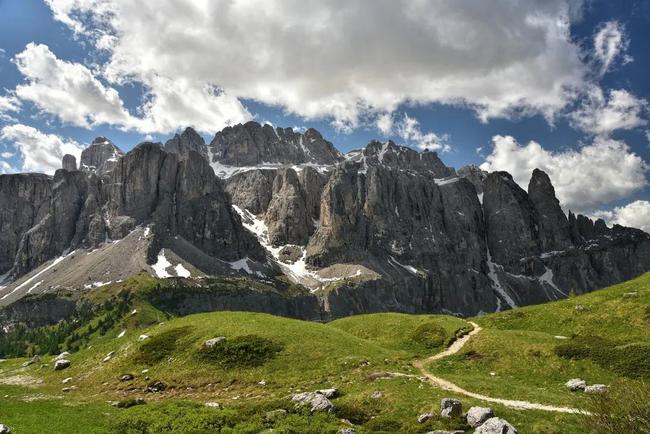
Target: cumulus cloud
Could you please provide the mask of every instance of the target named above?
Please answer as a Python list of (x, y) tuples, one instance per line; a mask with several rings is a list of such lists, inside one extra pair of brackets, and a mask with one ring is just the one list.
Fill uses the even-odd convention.
[(612, 68), (618, 59), (622, 59), (623, 64), (629, 62), (633, 59), (625, 53), (629, 45), (629, 39), (622, 24), (617, 21), (609, 21), (601, 25), (594, 37), (594, 54), (596, 59), (600, 65), (600, 71), (602, 75)]
[(448, 143), (448, 136), (444, 135), (440, 136), (432, 132), (425, 133), (421, 131), (420, 125), (417, 119), (410, 117), (405, 113), (402, 119), (397, 126), (397, 133), (400, 137), (408, 142), (412, 143), (422, 150), (438, 151), (440, 150), (444, 152), (448, 151), (451, 149)]
[(617, 207), (610, 211), (598, 211), (594, 213), (594, 217), (603, 219), (611, 224), (618, 224), (625, 226), (638, 228), (650, 234), (650, 202), (645, 200), (638, 200), (621, 207)]
[[(332, 118), (335, 126), (346, 131), (355, 127), (369, 113), (390, 113), (402, 103), (439, 103), (469, 105), (483, 120), (523, 113), (542, 113), (549, 118), (565, 107), (586, 74), (579, 47), (570, 38), (570, 22), (579, 9), (574, 1), (513, 2), (509, 0), (463, 3), (452, 0), (381, 0), (350, 2), (342, 0), (311, 2), (288, 0), (265, 2), (218, 0), (161, 0), (154, 2), (135, 2), (128, 0), (47, 0), (55, 18), (92, 40), (110, 59), (103, 66), (103, 77), (114, 83), (138, 81), (148, 89), (152, 101), (163, 101), (167, 83), (181, 83), (181, 88), (205, 96), (205, 89), (220, 88), (225, 100), (194, 106), (212, 109), (217, 105), (227, 112), (227, 120), (248, 115), (237, 102), (250, 98), (308, 118)], [(195, 104), (192, 100), (176, 108), (182, 119), (190, 119), (194, 113), (185, 111)], [(163, 119), (158, 124), (162, 130), (168, 121)], [(175, 90), (172, 99), (185, 93)]]
[(0, 121), (7, 121), (13, 119), (8, 113), (12, 112), (16, 112), (20, 110), (21, 104), (19, 100), (13, 95), (7, 95), (3, 96), (0, 96)]
[(630, 129), (646, 125), (647, 121), (643, 117), (648, 108), (647, 100), (637, 97), (625, 90), (611, 90), (607, 96), (599, 87), (591, 87), (587, 96), (578, 109), (569, 115), (573, 125), (587, 132), (595, 134), (608, 134), (619, 129)]
[(626, 197), (648, 185), (646, 177), (648, 166), (641, 157), (634, 153), (624, 142), (597, 136), (592, 143), (574, 150), (554, 152), (543, 148), (539, 143), (532, 141), (525, 145), (520, 145), (512, 136), (494, 136), (492, 152), (480, 168), (490, 171), (501, 170), (508, 171), (519, 185), (526, 188), (535, 167), (545, 171), (553, 182), (558, 198), (565, 210), (569, 209), (580, 212)]
[(82, 148), (77, 142), (65, 140), (58, 136), (53, 134), (47, 134), (30, 126), (19, 124), (15, 124), (3, 127), (0, 131), (0, 139), (9, 144), (12, 144), (21, 155), (22, 159), (22, 166), (21, 171), (26, 172), (42, 172), (51, 174), (57, 169), (61, 167), (61, 160), (64, 154), (70, 154), (75, 155), (79, 160)]

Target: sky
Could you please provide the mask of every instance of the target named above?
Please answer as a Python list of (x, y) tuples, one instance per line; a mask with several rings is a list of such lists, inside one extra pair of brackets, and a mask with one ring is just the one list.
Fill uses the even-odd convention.
[(486, 170), (507, 170), (524, 189), (535, 167), (548, 172), (563, 209), (650, 231), (650, 190), (648, 179), (650, 156), (650, 50), (650, 0), (493, 0), (489, 2), (464, 0), (320, 0), (158, 0), (149, 3), (126, 0), (0, 0), (0, 173), (31, 172), (54, 173), (65, 153), (77, 155), (97, 136), (106, 136), (126, 152), (144, 139), (163, 142), (189, 125), (196, 128), (208, 142), (223, 127), (252, 120), (283, 127), (314, 127), (344, 152), (365, 146), (371, 139), (389, 140), (410, 147), (437, 151), (446, 164), (457, 168), (472, 163)]

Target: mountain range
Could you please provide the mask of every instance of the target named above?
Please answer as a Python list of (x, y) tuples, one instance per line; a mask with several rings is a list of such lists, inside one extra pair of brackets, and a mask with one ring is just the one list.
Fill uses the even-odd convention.
[[(77, 158), (67, 154), (54, 176), (32, 173), (0, 175), (0, 306), (16, 306), (42, 296), (74, 300), (80, 293), (145, 272), (159, 278), (172, 279), (178, 287), (213, 288), (217, 291), (196, 292), (177, 302), (184, 313), (224, 309), (261, 311), (306, 319), (325, 320), (360, 313), (390, 311), (413, 313), (443, 312), (466, 316), (565, 298), (626, 280), (650, 270), (650, 235), (640, 230), (614, 225), (562, 210), (548, 175), (534, 169), (526, 191), (506, 172), (488, 173), (473, 165), (457, 169), (446, 166), (435, 152), (421, 152), (389, 142), (371, 141), (365, 148), (342, 154), (314, 128), (302, 132), (250, 122), (219, 131), (208, 145), (191, 127), (163, 143), (142, 142), (126, 154), (105, 137), (96, 138)], [(237, 283), (238, 291), (219, 291), (214, 279)], [(62, 313), (40, 306), (44, 321), (53, 320)]]

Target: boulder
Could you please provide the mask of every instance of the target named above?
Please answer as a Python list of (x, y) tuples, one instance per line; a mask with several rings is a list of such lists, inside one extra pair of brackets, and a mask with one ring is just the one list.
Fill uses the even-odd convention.
[(292, 401), (296, 403), (296, 407), (309, 406), (311, 412), (332, 412), (335, 408), (334, 404), (327, 398), (323, 395), (319, 393), (315, 392), (304, 392), (292, 396)]
[(125, 374), (124, 374), (120, 377), (120, 381), (124, 382), (128, 381), (132, 381), (134, 378), (134, 377), (132, 374), (128, 373)]
[(213, 338), (205, 341), (203, 345), (206, 348), (212, 348), (217, 344), (221, 342), (226, 340), (226, 337), (222, 336), (218, 336), (220, 337)]
[(466, 418), (468, 425), (474, 428), (479, 426), (487, 420), (492, 417), (494, 417), (494, 413), (491, 408), (479, 407), (475, 406), (470, 408), (467, 413)]
[(35, 363), (41, 362), (40, 361), (40, 356), (36, 355), (35, 355), (28, 361), (22, 363), (21, 366), (23, 367), (27, 367)]
[(356, 434), (356, 430), (352, 428), (341, 428), (340, 430), (339, 428), (338, 434)]
[(62, 380), (62, 384), (67, 384), (72, 381), (72, 377), (67, 377), (69, 378), (64, 378), (66, 379)]
[(220, 403), (214, 402), (206, 402), (205, 405), (207, 407), (217, 409), (223, 409), (223, 407)]
[(381, 399), (383, 397), (383, 393), (380, 391), (375, 391), (370, 395), (371, 399)]
[(163, 382), (159, 381), (154, 381), (150, 383), (149, 383), (147, 387), (145, 389), (146, 392), (151, 393), (156, 393), (164, 391), (167, 387)]
[(69, 352), (63, 352), (56, 356), (54, 360), (59, 360), (67, 358), (70, 354)]
[(608, 386), (603, 384), (595, 384), (587, 386), (584, 389), (585, 393), (596, 394), (602, 394), (607, 393), (608, 389)]
[(586, 383), (584, 380), (577, 378), (576, 378), (568, 380), (565, 384), (565, 388), (566, 387), (572, 391), (584, 391), (586, 387)]
[(62, 370), (68, 368), (71, 364), (71, 362), (69, 360), (65, 359), (59, 359), (61, 360), (57, 360), (54, 365), (54, 370)]
[(141, 342), (146, 340), (150, 338), (148, 335), (143, 334), (138, 337), (138, 341)]
[(441, 401), (441, 416), (448, 418), (453, 418), (461, 416), (462, 412), (462, 403), (458, 400), (450, 398), (443, 398)]
[(509, 423), (505, 420), (497, 417), (492, 417), (486, 421), (481, 425), (473, 432), (476, 434), (518, 434), (518, 431)]
[(0, 434), (11, 434), (12, 431), (11, 430), (7, 425), (1, 424), (0, 425)]
[(418, 419), (418, 423), (424, 423), (430, 419), (434, 417), (434, 414), (430, 412), (426, 413), (424, 413), (419, 415), (417, 421)]

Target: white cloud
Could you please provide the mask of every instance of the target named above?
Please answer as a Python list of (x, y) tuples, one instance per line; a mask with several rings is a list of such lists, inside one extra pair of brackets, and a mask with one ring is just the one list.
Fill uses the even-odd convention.
[(444, 135), (440, 136), (432, 132), (423, 133), (420, 128), (419, 122), (414, 118), (409, 117), (406, 113), (397, 126), (397, 134), (403, 139), (414, 144), (422, 150), (438, 151), (440, 150), (444, 152), (449, 151), (451, 148), (448, 143), (448, 136)]
[(7, 162), (6, 161), (0, 160), (0, 174), (7, 174), (14, 173), (15, 171), (13, 167)]
[(392, 113), (384, 113), (377, 116), (375, 123), (377, 128), (384, 136), (390, 136), (393, 132), (393, 127), (394, 121)]
[(61, 167), (61, 160), (64, 154), (70, 154), (75, 155), (79, 160), (82, 149), (80, 145), (74, 141), (67, 141), (54, 134), (47, 134), (30, 126), (19, 124), (6, 126), (0, 130), (0, 139), (12, 145), (20, 152), (22, 159), (22, 166), (21, 171), (26, 172), (42, 172), (51, 174), (57, 169)]
[(594, 217), (601, 218), (612, 224), (616, 223), (625, 226), (638, 228), (650, 234), (650, 202), (645, 200), (638, 200), (621, 207), (617, 207), (610, 211), (598, 211), (594, 213)]
[(503, 170), (511, 173), (516, 182), (526, 189), (533, 169), (538, 168), (545, 171), (549, 176), (555, 188), (557, 196), (564, 208), (580, 212), (626, 197), (648, 185), (646, 177), (648, 166), (641, 157), (634, 153), (624, 142), (596, 136), (592, 144), (573, 150), (554, 152), (545, 149), (538, 143), (532, 141), (525, 145), (520, 145), (512, 136), (496, 136), (492, 138), (494, 146), (491, 153), (480, 167), (487, 171)]
[(13, 119), (6, 113), (13, 112), (17, 112), (20, 108), (21, 104), (19, 100), (15, 96), (10, 94), (11, 95), (0, 96), (0, 121), (7, 121)]
[(15, 93), (19, 98), (32, 102), (43, 111), (57, 116), (62, 122), (87, 128), (102, 124), (110, 124), (126, 130), (132, 129), (145, 133), (164, 133), (176, 130), (181, 127), (191, 125), (202, 131), (212, 131), (221, 129), (228, 125), (247, 120), (250, 116), (237, 99), (230, 97), (212, 86), (198, 86), (181, 79), (173, 81), (160, 76), (152, 76), (147, 83), (154, 89), (140, 109), (141, 117), (132, 116), (126, 109), (117, 91), (101, 82), (92, 71), (82, 64), (64, 61), (57, 58), (46, 45), (29, 43), (23, 52), (17, 54), (15, 60), (17, 67), (27, 80), (27, 84), (17, 86)]
[(617, 59), (621, 56), (624, 63), (630, 62), (632, 59), (625, 52), (629, 44), (629, 39), (625, 31), (624, 26), (617, 21), (610, 21), (604, 23), (597, 32), (594, 37), (594, 54), (596, 59), (600, 65), (600, 70), (601, 74), (606, 73), (614, 64)]
[[(570, 38), (570, 20), (578, 15), (575, 1), (514, 2), (507, 0), (462, 4), (454, 0), (374, 0), (351, 2), (343, 0), (308, 1), (282, 0), (263, 2), (247, 0), (161, 0), (154, 2), (134, 2), (130, 0), (47, 0), (57, 19), (90, 38), (110, 59), (103, 67), (103, 76), (115, 84), (138, 80), (150, 90), (153, 100), (165, 100), (166, 83), (181, 83), (170, 98), (184, 97), (186, 89), (201, 96), (198, 102), (190, 100), (176, 110), (187, 120), (195, 114), (186, 110), (225, 106), (226, 119), (248, 116), (236, 100), (251, 99), (280, 107), (306, 118), (332, 117), (335, 126), (345, 131), (355, 127), (366, 114), (391, 112), (402, 103), (427, 103), (466, 104), (474, 108), (481, 119), (524, 113), (541, 113), (550, 118), (572, 98), (572, 90), (582, 85), (586, 72), (579, 47)], [(228, 96), (222, 101), (213, 101), (203, 90), (216, 85)], [(166, 118), (153, 123), (163, 129), (171, 120)], [(161, 105), (161, 111), (175, 107), (172, 103)]]
[(648, 124), (644, 116), (649, 104), (645, 99), (637, 97), (625, 90), (611, 90), (607, 98), (599, 87), (592, 86), (586, 98), (578, 109), (569, 115), (573, 125), (587, 132), (595, 134), (607, 134), (619, 129), (631, 129)]

